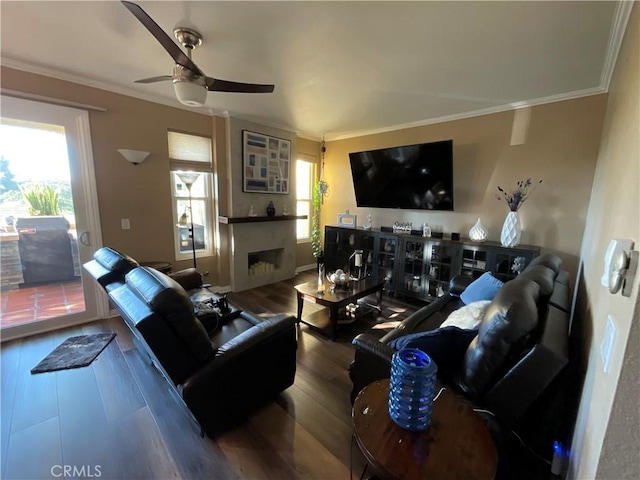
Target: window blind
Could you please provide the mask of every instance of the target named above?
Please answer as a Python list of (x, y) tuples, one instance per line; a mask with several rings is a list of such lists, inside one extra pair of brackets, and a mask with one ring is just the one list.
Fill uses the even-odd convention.
[(212, 142), (210, 138), (201, 136), (168, 131), (168, 141), (170, 165), (172, 171), (186, 170), (189, 171), (212, 172)]

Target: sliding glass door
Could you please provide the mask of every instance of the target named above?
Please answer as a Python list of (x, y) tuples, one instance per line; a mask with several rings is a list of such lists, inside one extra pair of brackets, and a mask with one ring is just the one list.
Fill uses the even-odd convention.
[(81, 264), (89, 260), (101, 243), (88, 114), (83, 110), (1, 96), (0, 147), (0, 194), (1, 300), (2, 309), (0, 319), (3, 340), (83, 322), (106, 315), (107, 301), (96, 289), (93, 281), (84, 275)]

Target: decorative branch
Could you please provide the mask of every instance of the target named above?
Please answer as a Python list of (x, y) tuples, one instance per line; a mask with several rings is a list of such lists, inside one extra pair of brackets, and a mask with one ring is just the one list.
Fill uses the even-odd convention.
[(534, 184), (529, 177), (525, 180), (521, 180), (517, 182), (517, 187), (507, 192), (507, 191), (499, 186), (497, 188), (500, 193), (496, 194), (496, 198), (499, 200), (504, 200), (507, 204), (510, 210), (516, 212), (529, 197), (538, 185), (544, 181), (540, 180)]

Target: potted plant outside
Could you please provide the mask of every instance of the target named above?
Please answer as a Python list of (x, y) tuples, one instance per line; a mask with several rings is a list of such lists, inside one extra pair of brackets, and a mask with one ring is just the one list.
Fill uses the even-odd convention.
[(20, 190), (25, 200), (29, 206), (29, 214), (32, 216), (56, 216), (61, 215), (59, 204), (59, 197), (57, 192), (51, 187), (47, 185), (41, 187), (35, 184), (31, 189), (27, 190), (20, 188)]

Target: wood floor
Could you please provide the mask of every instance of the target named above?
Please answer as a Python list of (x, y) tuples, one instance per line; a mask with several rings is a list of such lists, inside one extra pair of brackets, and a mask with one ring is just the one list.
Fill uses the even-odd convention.
[[(214, 478), (219, 479), (292, 479), (299, 478), (348, 479), (350, 470), (358, 477), (365, 463), (356, 446), (352, 448), (349, 393), (351, 384), (346, 370), (353, 357), (352, 337), (374, 321), (374, 316), (341, 329), (337, 342), (332, 342), (303, 324), (299, 329), (298, 365), (295, 383), (274, 402), (250, 417), (244, 425), (213, 440), (202, 438), (188, 411), (133, 342), (132, 336), (119, 317), (2, 344), (1, 465), (3, 479), (85, 478), (124, 479)], [(89, 367), (32, 375), (30, 369), (67, 337), (77, 334), (116, 331), (117, 337)], [(260, 314), (297, 311), (293, 285), (313, 279), (303, 274), (287, 282), (229, 295), (230, 302)], [(416, 308), (385, 298), (385, 316), (400, 320)], [(304, 315), (313, 313), (319, 307), (307, 303)]]
[[(131, 335), (119, 317), (2, 344), (1, 361), (1, 467), (3, 479), (98, 478), (107, 479), (347, 479), (360, 477), (365, 461), (352, 440), (350, 390), (347, 368), (353, 357), (352, 337), (379, 321), (401, 320), (417, 308), (384, 295), (384, 319), (372, 315), (342, 328), (335, 343), (304, 325), (299, 327), (298, 363), (295, 383), (273, 402), (252, 416), (240, 427), (213, 440), (201, 437), (199, 429), (177, 396), (134, 343)], [(117, 337), (89, 367), (32, 375), (30, 369), (67, 337), (78, 334), (116, 331)], [(296, 298), (293, 285), (314, 279), (309, 274), (302, 274), (291, 280), (244, 292), (229, 294), (229, 300), (239, 307), (260, 314), (296, 312)], [(320, 307), (306, 303), (302, 315), (312, 315)]]

